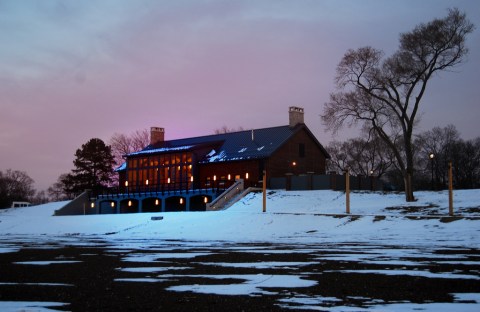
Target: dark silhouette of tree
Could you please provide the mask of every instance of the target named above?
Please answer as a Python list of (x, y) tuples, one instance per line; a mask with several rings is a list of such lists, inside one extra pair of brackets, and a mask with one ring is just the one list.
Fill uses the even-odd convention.
[(414, 201), (412, 182), (414, 170), (414, 151), (413, 140), (418, 111), (428, 83), (435, 73), (448, 70), (464, 61), (468, 51), (465, 45), (466, 36), (473, 31), (474, 25), (457, 9), (450, 9), (447, 16), (441, 19), (436, 19), (426, 24), (420, 24), (411, 31), (400, 35), (400, 45), (398, 51), (383, 61), (383, 52), (371, 47), (366, 47), (347, 51), (337, 67), (336, 85), (341, 91), (330, 94), (330, 101), (325, 104), (322, 120), (329, 130), (336, 131), (344, 126), (359, 123), (375, 132), (391, 150), (404, 180), (406, 201)]
[(110, 185), (112, 181), (114, 159), (112, 155), (110, 146), (107, 146), (100, 138), (92, 138), (79, 149), (75, 152), (74, 168), (71, 173), (65, 175), (61, 181), (64, 185), (65, 189), (64, 190), (65, 194), (75, 194), (77, 195), (87, 189), (91, 189), (95, 192), (99, 192)]
[[(431, 130), (420, 133), (415, 141), (415, 145), (420, 147), (415, 157), (418, 170), (423, 168), (425, 179), (431, 187), (431, 176), (433, 171), (433, 189), (444, 188), (448, 185), (448, 164), (452, 159), (453, 155), (452, 153), (457, 142), (461, 141), (460, 135), (455, 126), (449, 125), (443, 128), (435, 127)], [(433, 158), (429, 157), (433, 154)]]
[(56, 182), (50, 186), (47, 190), (48, 195), (51, 200), (54, 201), (73, 199), (75, 194), (74, 193), (69, 191), (68, 186), (69, 185), (73, 185), (73, 182), (68, 183), (68, 179), (71, 178), (68, 174), (64, 174), (60, 175)]
[(27, 172), (9, 169), (4, 173), (0, 170), (0, 208), (6, 208), (10, 207), (13, 201), (30, 201), (35, 194), (35, 189), (33, 188), (34, 180), (28, 176)]
[(328, 163), (328, 171), (338, 171), (343, 172), (349, 169), (352, 174), (366, 176), (373, 175), (379, 178), (383, 176), (391, 167), (394, 161), (393, 157), (389, 151), (384, 145), (383, 141), (378, 138), (372, 137), (374, 138), (367, 137), (369, 138), (358, 138), (350, 139), (344, 142), (335, 141), (329, 144), (326, 148), (331, 157)]
[(229, 128), (225, 125), (220, 128), (214, 130), (214, 134), (222, 134), (235, 132), (244, 131), (243, 127), (233, 128)]
[(133, 152), (139, 151), (141, 150), (150, 144), (150, 133), (148, 129), (138, 130), (133, 133), (129, 135), (115, 133), (110, 140), (110, 144), (114, 158), (115, 162), (114, 166), (117, 167), (123, 164), (124, 160), (123, 156)]

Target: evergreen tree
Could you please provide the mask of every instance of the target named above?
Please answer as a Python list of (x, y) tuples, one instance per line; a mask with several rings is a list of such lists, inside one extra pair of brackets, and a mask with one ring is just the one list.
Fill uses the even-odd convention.
[(112, 181), (113, 172), (112, 167), (114, 163), (114, 159), (112, 155), (111, 148), (104, 143), (101, 139), (96, 138), (92, 138), (79, 149), (78, 148), (75, 154), (76, 158), (73, 162), (75, 167), (70, 174), (66, 175), (63, 181), (66, 193), (70, 193), (72, 192), (78, 194), (82, 192), (86, 189), (90, 189), (97, 193), (110, 185)]

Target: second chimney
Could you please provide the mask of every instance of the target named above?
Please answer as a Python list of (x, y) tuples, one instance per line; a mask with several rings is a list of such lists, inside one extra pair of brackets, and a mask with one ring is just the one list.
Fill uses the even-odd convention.
[(289, 108), (289, 126), (292, 128), (296, 126), (298, 124), (304, 124), (304, 109), (299, 107), (292, 106), (290, 107)]
[(150, 144), (153, 145), (157, 144), (164, 141), (165, 137), (165, 129), (160, 127), (151, 127), (150, 136)]

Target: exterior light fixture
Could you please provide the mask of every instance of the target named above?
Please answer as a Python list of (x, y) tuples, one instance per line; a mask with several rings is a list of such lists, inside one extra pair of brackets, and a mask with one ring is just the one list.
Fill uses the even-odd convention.
[(292, 163), (292, 166), (296, 166), (297, 164), (294, 160)]
[(115, 207), (115, 201), (114, 203), (112, 200), (111, 205), (112, 208)]
[(167, 183), (170, 183), (171, 181), (171, 179), (169, 177), (167, 180)]
[(193, 182), (194, 181), (194, 177), (192, 175), (190, 178), (190, 182)]
[(183, 204), (183, 198), (180, 198), (180, 204)]
[(95, 207), (95, 203), (93, 201), (91, 204), (91, 208), (94, 208)]
[(129, 185), (128, 181), (125, 181), (125, 187), (128, 187), (128, 183)]
[(205, 205), (207, 202), (208, 204), (208, 199), (205, 195), (204, 200)]
[(248, 181), (249, 177), (249, 173), (247, 172), (245, 176), (245, 177)]
[(231, 179), (231, 175), (229, 173), (228, 175), (228, 179), (230, 182)]
[(149, 181), (148, 178), (145, 182), (146, 185), (149, 185)]
[(155, 205), (158, 206), (159, 204), (159, 199), (156, 199), (155, 201)]
[(216, 179), (216, 175), (215, 176), (214, 174), (213, 179), (215, 182), (217, 178)]
[(128, 206), (131, 207), (132, 206), (132, 202), (130, 199), (128, 202)]

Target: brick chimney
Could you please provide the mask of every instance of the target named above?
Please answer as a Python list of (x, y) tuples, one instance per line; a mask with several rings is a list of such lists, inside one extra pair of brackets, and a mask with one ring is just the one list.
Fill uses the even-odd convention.
[(299, 124), (304, 124), (304, 109), (299, 107), (292, 106), (290, 107), (289, 108), (289, 124), (290, 128), (292, 128)]
[(150, 136), (150, 144), (152, 145), (157, 144), (164, 141), (165, 135), (165, 129), (160, 127), (151, 127)]

